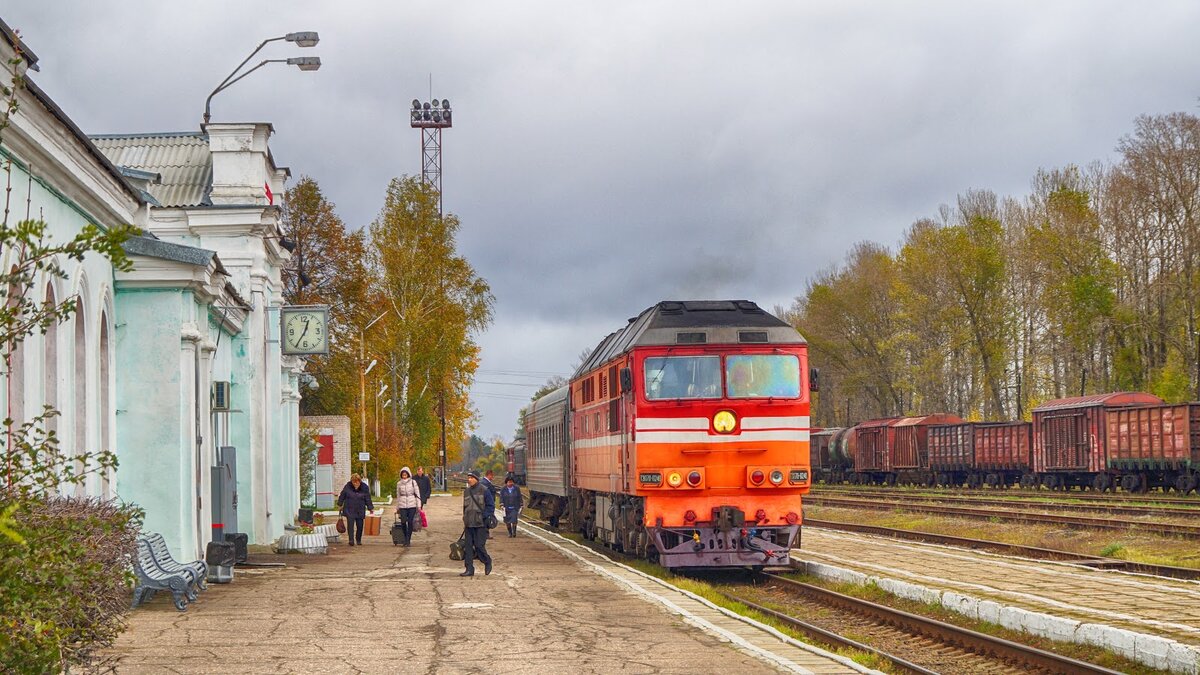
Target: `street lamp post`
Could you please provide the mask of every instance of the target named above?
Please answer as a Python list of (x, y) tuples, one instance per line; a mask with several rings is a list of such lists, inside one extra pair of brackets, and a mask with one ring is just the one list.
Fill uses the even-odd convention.
[(267, 59), (239, 75), (239, 71), (268, 43), (281, 40), (291, 42), (302, 48), (314, 47), (319, 41), (318, 33), (313, 31), (287, 33), (289, 34), (265, 40), (218, 85), (210, 94), (206, 100), (203, 118), (203, 123), (208, 124), (210, 120), (211, 99), (219, 92), (231, 86), (251, 73), (269, 63), (284, 63), (297, 66), (301, 71), (314, 71), (320, 68), (321, 62), (320, 57), (295, 57), (283, 59)]
[[(365, 332), (372, 326), (386, 316), (388, 312), (385, 311), (360, 329), (360, 396), (361, 418), (360, 431), (362, 452), (367, 452), (365, 387), (366, 375), (378, 362), (373, 359), (370, 364), (363, 368), (365, 361)], [(363, 465), (363, 477), (366, 481), (366, 464), (364, 460)]]

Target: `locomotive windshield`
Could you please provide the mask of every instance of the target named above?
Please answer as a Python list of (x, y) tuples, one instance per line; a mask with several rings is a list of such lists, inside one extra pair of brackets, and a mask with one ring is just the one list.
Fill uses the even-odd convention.
[(685, 357), (652, 357), (646, 359), (644, 368), (647, 399), (651, 400), (721, 398), (721, 375), (720, 356), (687, 356)]
[(731, 355), (726, 358), (726, 384), (729, 398), (798, 398), (800, 394), (800, 367), (798, 358), (791, 355)]
[[(647, 357), (644, 363), (645, 393), (647, 400), (708, 399), (723, 398), (721, 356), (702, 356)], [(793, 355), (731, 355), (724, 357), (724, 396), (730, 398), (799, 398), (801, 388), (799, 359)]]

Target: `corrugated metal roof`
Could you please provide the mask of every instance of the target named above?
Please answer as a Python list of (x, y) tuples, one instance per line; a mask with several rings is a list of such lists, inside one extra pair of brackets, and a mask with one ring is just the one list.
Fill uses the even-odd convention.
[(926, 415), (903, 418), (894, 424), (895, 427), (904, 427), (924, 425), (935, 425), (956, 424), (964, 422), (961, 418), (955, 415), (947, 413), (935, 413)]
[(197, 132), (169, 132), (145, 134), (91, 136), (94, 143), (115, 165), (160, 174), (162, 182), (148, 186), (148, 191), (163, 207), (176, 207), (210, 205), (209, 194), (211, 190), (212, 167), (208, 136)]
[(1032, 412), (1041, 412), (1051, 410), (1101, 405), (1108, 406), (1131, 405), (1149, 405), (1165, 403), (1162, 399), (1151, 394), (1140, 392), (1113, 392), (1077, 397), (1072, 397), (1048, 401), (1034, 408)]

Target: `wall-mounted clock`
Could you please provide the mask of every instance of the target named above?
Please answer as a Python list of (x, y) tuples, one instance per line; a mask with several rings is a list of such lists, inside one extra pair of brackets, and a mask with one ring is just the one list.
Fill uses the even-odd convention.
[(281, 309), (281, 347), (283, 355), (325, 355), (329, 353), (328, 327), (329, 306), (288, 306)]

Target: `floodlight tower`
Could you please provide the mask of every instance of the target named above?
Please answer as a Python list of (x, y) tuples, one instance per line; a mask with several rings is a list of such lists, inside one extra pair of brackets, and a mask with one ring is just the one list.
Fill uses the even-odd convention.
[[(452, 126), (452, 113), (450, 103), (447, 99), (438, 100), (431, 97), (430, 101), (422, 102), (418, 99), (413, 99), (410, 114), (410, 127), (420, 129), (422, 137), (422, 180), (436, 189), (439, 217), (443, 216), (442, 183), (442, 130)], [(440, 447), (439, 451), (442, 470), (441, 489), (445, 490), (447, 485), (447, 459), (446, 426), (444, 392), (439, 392)]]
[(410, 127), (420, 129), (422, 137), (422, 179), (436, 190), (440, 215), (442, 213), (442, 130), (452, 126), (452, 113), (448, 99), (434, 100), (423, 102), (414, 98), (410, 118)]

